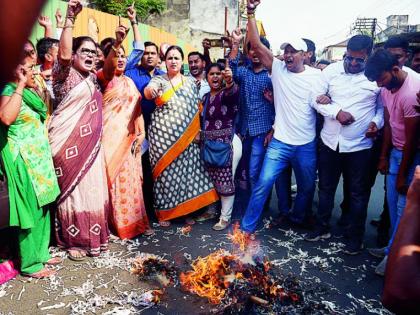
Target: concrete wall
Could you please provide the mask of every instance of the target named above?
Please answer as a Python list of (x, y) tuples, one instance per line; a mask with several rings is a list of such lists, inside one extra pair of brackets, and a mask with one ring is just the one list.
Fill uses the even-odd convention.
[[(201, 43), (204, 38), (219, 38), (224, 32), (224, 18), (225, 6), (228, 6), (228, 30), (236, 28), (238, 16), (238, 0), (167, 0), (167, 11), (161, 16), (149, 18), (146, 23), (159, 28), (176, 35), (178, 38), (182, 39), (187, 43), (195, 47), (201, 48)], [(223, 49), (213, 48), (211, 54), (211, 58), (220, 58), (223, 54)]]

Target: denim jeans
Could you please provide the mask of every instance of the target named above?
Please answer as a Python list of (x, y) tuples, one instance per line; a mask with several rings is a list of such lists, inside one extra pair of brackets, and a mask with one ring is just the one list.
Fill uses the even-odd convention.
[[(249, 185), (251, 189), (254, 187), (258, 180), (263, 163), (267, 148), (264, 145), (266, 134), (254, 136), (246, 136), (243, 143), (243, 157), (249, 160), (248, 167), (248, 171)], [(287, 173), (283, 176), (289, 176), (282, 181), (279, 177), (275, 182), (278, 204), (278, 209), (281, 213), (289, 211), (291, 203), (291, 179), (292, 173), (290, 168)], [(288, 189), (286, 190), (282, 189), (281, 185), (287, 181)]]
[[(295, 174), (297, 185), (297, 194), (293, 210), (291, 215), (293, 220), (297, 222), (302, 222), (307, 212), (311, 210), (315, 187), (316, 171), (316, 140), (304, 145), (289, 145), (273, 138), (268, 147), (257, 183), (253, 187), (250, 199), (245, 215), (242, 220), (242, 230), (249, 232), (254, 232), (257, 226), (259, 220), (266, 200), (271, 192), (272, 187), (277, 178), (281, 181), (279, 186), (281, 193), (279, 197), (285, 195), (284, 191), (288, 190), (287, 170), (291, 164)], [(288, 211), (288, 208), (282, 210)], [(287, 215), (287, 212), (281, 214)]]
[(329, 223), (334, 205), (334, 200), (335, 194), (341, 175), (343, 175), (343, 181), (345, 184), (345, 190), (348, 194), (348, 221), (347, 236), (357, 242), (362, 242), (365, 230), (365, 223), (367, 215), (367, 211), (371, 188), (371, 180), (368, 175), (371, 162), (371, 157), (372, 149), (367, 149), (354, 152), (344, 153), (331, 149), (320, 141), (318, 165), (319, 169), (319, 205), (317, 215), (317, 227), (329, 229)]
[[(386, 252), (388, 253), (391, 247), (401, 218), (406, 204), (406, 195), (401, 194), (396, 190), (396, 186), (399, 169), (402, 160), (403, 152), (395, 148), (393, 148), (390, 155), (389, 162), (389, 172), (387, 176), (387, 194), (387, 198), (389, 209), (392, 233)], [(415, 156), (414, 160), (411, 166), (410, 166), (407, 178), (407, 184), (410, 184), (413, 178), (416, 166), (420, 164), (420, 151), (418, 151)]]

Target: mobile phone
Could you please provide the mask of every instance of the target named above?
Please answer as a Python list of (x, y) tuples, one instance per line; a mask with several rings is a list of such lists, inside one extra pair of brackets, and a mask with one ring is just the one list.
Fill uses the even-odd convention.
[(209, 39), (210, 45), (212, 47), (218, 47), (222, 48), (223, 46), (223, 41), (220, 37), (219, 39)]

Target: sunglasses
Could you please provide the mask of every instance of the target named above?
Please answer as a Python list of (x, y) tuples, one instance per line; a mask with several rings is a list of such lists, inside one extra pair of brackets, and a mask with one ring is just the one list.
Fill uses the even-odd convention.
[(362, 64), (366, 62), (366, 59), (364, 58), (357, 58), (349, 56), (346, 56), (345, 58), (348, 62), (352, 63), (350, 62), (353, 62), (353, 60), (357, 62), (355, 63)]
[(95, 50), (91, 50), (86, 48), (82, 48), (79, 52), (80, 55), (83, 56), (88, 56), (89, 54), (93, 56), (94, 57), (98, 56), (97, 55), (97, 51)]

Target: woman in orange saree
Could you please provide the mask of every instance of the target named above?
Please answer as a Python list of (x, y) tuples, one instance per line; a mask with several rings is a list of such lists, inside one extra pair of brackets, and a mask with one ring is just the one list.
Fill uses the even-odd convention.
[(200, 129), (199, 113), (200, 101), (198, 90), (194, 81), (183, 76), (180, 72), (184, 55), (180, 47), (172, 46), (167, 49), (165, 57), (166, 66), (168, 71), (166, 75), (153, 77), (145, 91), (146, 98), (155, 100), (157, 107), (153, 113), (149, 130), (150, 156), (154, 181), (154, 201), (156, 213), (161, 225), (167, 226), (169, 220), (189, 214), (218, 200), (218, 196), (200, 157), (200, 148), (194, 139), (199, 135)]
[[(142, 187), (142, 174), (141, 153), (137, 150), (145, 138), (144, 123), (141, 113), (140, 102), (141, 96), (132, 80), (123, 74), (127, 60), (122, 46), (118, 51), (114, 60), (116, 72), (112, 81), (106, 83), (103, 95), (103, 130), (102, 143), (104, 148), (109, 191), (111, 200), (110, 219), (110, 230), (121, 239), (128, 239), (144, 233), (148, 235), (152, 234), (144, 205)], [(104, 50), (105, 57), (110, 53), (111, 46)], [(99, 71), (97, 75), (101, 79), (103, 72)]]

